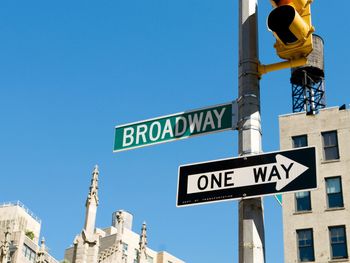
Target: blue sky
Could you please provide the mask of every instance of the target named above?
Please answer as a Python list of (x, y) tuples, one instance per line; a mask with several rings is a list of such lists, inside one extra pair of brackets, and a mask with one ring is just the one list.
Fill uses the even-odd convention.
[[(237, 200), (183, 208), (175, 207), (178, 165), (237, 156), (237, 131), (230, 131), (113, 154), (114, 125), (122, 124), (227, 102), (238, 98), (238, 1), (181, 0), (85, 1), (3, 0), (0, 4), (0, 120), (1, 126), (0, 147), (1, 181), (0, 201), (20, 200), (43, 220), (42, 232), (53, 255), (59, 259), (63, 258), (64, 249), (71, 245), (76, 234), (81, 231), (84, 221), (84, 206), (94, 164), (100, 166), (100, 204), (97, 217), (97, 227), (110, 226), (112, 212), (123, 208), (134, 215), (134, 230), (139, 232), (143, 221), (147, 221), (149, 246), (156, 250), (166, 250), (189, 263), (238, 262)], [(328, 1), (315, 1), (312, 5), (312, 19), (317, 32), (325, 41), (326, 97), (328, 107), (350, 103), (347, 79), (348, 74), (350, 30), (348, 19), (349, 1), (342, 1), (341, 9)], [(263, 150), (267, 152), (279, 150), (278, 115), (292, 112), (291, 99), (290, 70), (284, 70), (263, 76), (260, 84), (263, 138)], [(281, 209), (272, 196), (264, 199), (267, 262), (283, 262)], [(266, 64), (279, 61), (273, 48), (274, 39), (266, 27), (266, 19), (271, 9), (270, 1), (259, 1), (259, 45), (261, 62)]]

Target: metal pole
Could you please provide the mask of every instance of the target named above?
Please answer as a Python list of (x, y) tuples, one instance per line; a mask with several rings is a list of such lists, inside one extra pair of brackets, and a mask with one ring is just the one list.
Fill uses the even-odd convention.
[[(258, 154), (262, 152), (260, 110), (260, 96), (258, 66), (258, 41), (257, 4), (257, 0), (239, 0), (239, 98), (238, 102), (239, 112), (239, 154), (243, 155)], [(239, 203), (239, 263), (264, 263), (265, 259), (264, 252), (264, 231), (263, 208), (261, 197), (251, 199), (242, 199)]]

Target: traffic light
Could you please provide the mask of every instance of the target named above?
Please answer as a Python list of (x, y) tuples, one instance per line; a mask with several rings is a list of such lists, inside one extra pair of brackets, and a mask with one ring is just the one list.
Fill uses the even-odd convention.
[(311, 17), (310, 4), (313, 0), (270, 0), (274, 8), (274, 9), (270, 14), (267, 21), (268, 27), (273, 33), (276, 39), (275, 47), (279, 57), (283, 59), (291, 60), (305, 57), (312, 52), (312, 33), (314, 29), (311, 23)]

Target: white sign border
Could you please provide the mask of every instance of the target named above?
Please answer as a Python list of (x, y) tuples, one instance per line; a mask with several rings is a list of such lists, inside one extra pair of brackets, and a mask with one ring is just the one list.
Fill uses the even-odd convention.
[[(180, 165), (178, 169), (178, 176), (176, 196), (176, 207), (179, 208), (191, 206), (205, 205), (205, 204), (222, 202), (226, 202), (239, 200), (256, 198), (260, 197), (262, 198), (266, 196), (272, 196), (278, 194), (291, 193), (295, 193), (303, 191), (315, 190), (319, 188), (319, 179), (317, 175), (318, 161), (317, 147), (314, 145), (310, 145), (312, 146), (301, 147), (284, 150), (278, 151), (278, 150), (270, 152), (263, 152), (259, 154), (250, 155), (242, 156), (227, 158), (213, 160), (188, 164)], [(305, 149), (303, 148), (313, 148), (315, 149), (315, 153), (316, 167), (315, 166), (316, 174), (316, 187), (312, 188), (307, 188), (300, 190), (283, 192), (283, 191), (276, 193), (271, 193), (262, 195), (258, 195), (246, 197), (233, 198), (229, 199), (223, 199), (210, 201), (194, 203), (178, 205), (178, 193), (180, 178), (180, 168), (193, 165), (209, 163), (213, 162), (229, 160), (242, 158), (246, 157), (257, 156), (266, 154), (281, 153), (293, 150)]]

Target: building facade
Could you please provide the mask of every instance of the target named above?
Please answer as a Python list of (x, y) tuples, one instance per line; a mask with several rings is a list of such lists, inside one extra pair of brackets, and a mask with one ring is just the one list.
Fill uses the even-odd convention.
[(318, 114), (310, 115), (303, 113), (296, 113), (285, 115), (279, 117), (280, 133), (280, 144), (281, 150), (307, 146), (316, 146), (317, 174), (318, 186), (316, 190), (284, 194), (282, 203), (283, 211), (284, 246), (285, 263), (304, 262), (315, 262), (319, 263), (338, 262), (349, 262), (350, 246), (349, 242), (350, 234), (350, 111), (343, 108), (334, 107), (320, 110)]
[(86, 211), (85, 218), (85, 223), (81, 233), (76, 236), (71, 247), (66, 249), (64, 257), (65, 261), (71, 263), (183, 263), (185, 262), (166, 252), (157, 252), (151, 249), (147, 245), (147, 230), (145, 222), (141, 227), (140, 234), (133, 232), (132, 227), (133, 216), (127, 212), (122, 210), (112, 213), (112, 225), (103, 229), (95, 227), (96, 218), (98, 203), (98, 185), (99, 173), (97, 165), (92, 174), (91, 183), (85, 206)]
[(19, 201), (15, 202), (11, 202), (0, 205), (0, 263), (57, 263), (59, 262), (50, 255), (43, 239), (41, 241), (41, 245), (38, 244), (40, 235), (41, 223), (40, 219), (37, 217), (21, 203)]

